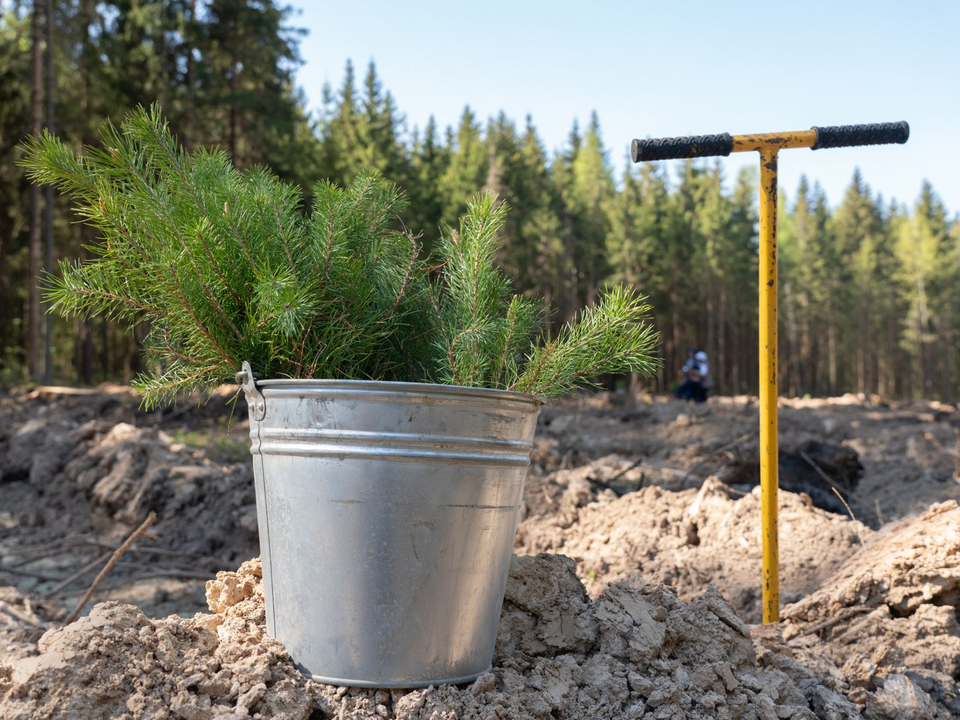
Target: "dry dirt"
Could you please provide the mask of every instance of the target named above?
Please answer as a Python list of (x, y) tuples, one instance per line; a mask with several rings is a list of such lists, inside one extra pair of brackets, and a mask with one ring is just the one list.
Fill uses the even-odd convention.
[(110, 602), (97, 605), (89, 616), (69, 626), (49, 631), (39, 641), (39, 653), (6, 666), (0, 678), (0, 714), (10, 720), (55, 716), (96, 719), (150, 717), (209, 718), (273, 717), (430, 718), (570, 718), (713, 717), (814, 718), (811, 703), (834, 707), (841, 717), (857, 713), (853, 705), (821, 684), (800, 686), (782, 669), (758, 666), (750, 631), (714, 588), (688, 606), (661, 585), (615, 583), (596, 601), (589, 600), (569, 560), (557, 555), (517, 557), (511, 567), (493, 671), (467, 686), (408, 691), (346, 690), (308, 682), (294, 668), (280, 644), (264, 635), (264, 613), (259, 564), (254, 560), (208, 584), (210, 614), (149, 620), (137, 607)]
[(71, 608), (96, 574), (98, 561), (114, 547), (153, 510), (159, 518), (146, 541), (139, 543), (112, 572), (98, 597), (136, 603), (150, 614), (191, 613), (203, 608), (203, 583), (218, 570), (235, 568), (240, 562), (258, 553), (256, 514), (244, 405), (234, 415), (242, 421), (226, 427), (232, 411), (225, 403), (233, 394), (226, 391), (201, 408), (192, 404), (160, 412), (140, 413), (135, 397), (117, 387), (116, 392), (81, 396), (34, 393), (0, 397), (0, 584), (10, 584), (37, 597), (44, 597), (77, 571), (91, 565), (87, 572), (55, 593), (54, 599)]
[[(494, 671), (471, 685), (407, 692), (340, 690), (303, 681), (277, 643), (263, 636), (258, 564), (250, 562), (206, 587), (210, 614), (190, 616), (203, 609), (203, 579), (258, 553), (251, 475), (244, 451), (247, 428), (242, 400), (228, 430), (226, 392), (209, 404), (143, 414), (126, 392), (77, 397), (40, 393), (0, 396), (0, 586), (0, 683), (0, 717), (560, 718), (600, 717), (909, 718), (960, 717), (958, 606), (960, 602), (960, 490), (952, 450), (960, 415), (950, 404), (916, 403), (888, 407), (853, 397), (785, 402), (781, 410), (781, 487), (781, 538), (783, 628), (757, 628), (760, 557), (755, 403), (747, 398), (717, 398), (703, 407), (651, 398), (626, 408), (614, 397), (593, 398), (544, 410), (528, 484), (516, 552), (546, 554), (515, 559), (500, 629)], [(97, 605), (79, 622), (61, 628), (64, 609), (72, 607), (110, 551), (152, 509), (160, 520), (111, 573), (95, 600), (124, 600)]]

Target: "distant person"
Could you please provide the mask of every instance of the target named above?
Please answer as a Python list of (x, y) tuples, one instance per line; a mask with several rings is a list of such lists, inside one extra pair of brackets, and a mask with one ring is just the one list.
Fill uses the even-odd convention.
[(700, 377), (700, 389), (699, 393), (695, 399), (698, 402), (705, 402), (709, 391), (713, 386), (713, 379), (709, 369), (708, 357), (705, 352), (701, 351), (695, 354), (695, 360), (697, 364)]
[(682, 368), (683, 374), (683, 381), (676, 391), (676, 398), (687, 400), (693, 400), (699, 403), (706, 401), (709, 389), (714, 385), (709, 370), (708, 357), (705, 352), (692, 349), (688, 353), (687, 361)]
[(695, 377), (697, 371), (695, 358), (697, 351), (695, 348), (689, 348), (685, 363), (682, 367), (682, 380), (675, 393), (677, 398), (687, 400), (693, 399), (696, 390), (696, 386), (699, 382), (699, 377)]

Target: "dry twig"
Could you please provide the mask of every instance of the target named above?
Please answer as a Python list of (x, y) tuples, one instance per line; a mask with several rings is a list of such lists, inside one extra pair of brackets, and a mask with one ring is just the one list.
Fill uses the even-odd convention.
[[(845, 498), (843, 496), (839, 487), (811, 457), (801, 450), (799, 454), (820, 476), (831, 488), (846, 509), (852, 521), (857, 520)], [(855, 529), (855, 532), (861, 545), (864, 545), (864, 541), (859, 531)], [(852, 492), (847, 491), (850, 496), (855, 497)]]
[(69, 624), (76, 620), (82, 610), (99, 585), (113, 567), (130, 547), (153, 523), (156, 519), (156, 513), (151, 511), (146, 519), (113, 553), (103, 568), (69, 616), (65, 619), (64, 624)]
[(17, 620), (33, 627), (42, 627), (42, 623), (36, 619), (29, 616), (4, 601), (0, 601), (0, 611)]
[[(134, 554), (153, 555), (169, 557), (180, 557), (195, 561), (203, 558), (195, 553), (191, 553), (161, 548), (147, 546), (145, 547), (133, 547), (127, 551)], [(88, 540), (86, 544), (96, 547), (110, 549), (112, 546), (96, 541)]]
[(699, 461), (689, 468), (684, 476), (681, 480), (681, 485), (692, 476), (696, 471), (709, 462), (716, 456), (727, 451), (732, 450), (742, 443), (754, 436), (752, 431), (737, 438), (733, 441), (709, 452), (706, 457)]
[(42, 573), (32, 571), (24, 570), (20, 568), (3, 565), (4, 566), (0, 566), (0, 573), (7, 573), (22, 576), (35, 578), (41, 580), (48, 581), (59, 582), (62, 578)]
[(855, 616), (866, 612), (870, 612), (877, 608), (882, 602), (881, 598), (877, 597), (866, 604), (845, 609), (841, 611), (834, 616), (816, 624), (803, 629), (799, 634), (801, 636), (817, 633), (830, 628)]
[[(832, 490), (837, 496), (846, 509), (852, 521), (857, 521), (850, 507), (846, 501), (840, 493), (835, 487), (831, 487)], [(856, 534), (861, 545), (864, 545), (864, 541), (858, 530), (855, 530), (855, 534)]]
[(18, 567), (68, 551), (63, 546), (77, 542), (81, 542), (86, 539), (87, 535), (72, 535), (50, 542), (31, 546), (21, 547), (13, 551), (13, 554), (19, 555), (22, 559), (11, 564), (11, 567)]
[(210, 580), (211, 576), (211, 572), (189, 570), (169, 569), (154, 569), (143, 574), (134, 576), (133, 580), (140, 580), (160, 578), (172, 578), (205, 580)]
[(845, 493), (851, 498), (856, 499), (856, 495), (851, 491), (842, 488), (829, 477), (825, 472), (811, 457), (801, 450), (799, 454), (819, 475), (834, 491), (836, 494)]
[(68, 577), (64, 579), (55, 586), (42, 595), (42, 599), (49, 599), (76, 580), (82, 577), (98, 567), (111, 558), (112, 552), (111, 550), (85, 565)]

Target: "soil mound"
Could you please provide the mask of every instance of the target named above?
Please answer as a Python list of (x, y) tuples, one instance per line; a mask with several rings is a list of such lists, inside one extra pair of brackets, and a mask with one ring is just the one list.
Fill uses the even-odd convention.
[(62, 620), (66, 614), (53, 604), (24, 594), (11, 587), (0, 587), (0, 663), (6, 657), (17, 657), (30, 654), (34, 649), (38, 640), (51, 625)]
[[(178, 436), (193, 437), (179, 426), (174, 436), (158, 425), (159, 415), (140, 415), (129, 395), (94, 395), (47, 400), (38, 396), (19, 403), (0, 401), (0, 568), (0, 576), (9, 576), (21, 588), (39, 597), (116, 545), (153, 510), (159, 517), (148, 537), (120, 562), (104, 587), (160, 616), (186, 606), (203, 607), (201, 580), (258, 552), (255, 502), (248, 446), (237, 445), (244, 452), (231, 459), (178, 442)], [(93, 575), (78, 578), (56, 594), (62, 599), (83, 591)], [(227, 437), (226, 429), (215, 426), (209, 437)]]
[[(923, 697), (927, 692), (940, 708), (950, 712), (945, 716), (960, 717), (960, 623), (960, 508), (954, 500), (933, 506), (921, 515), (884, 528), (812, 595), (784, 609), (784, 637), (797, 649), (831, 660), (840, 670), (851, 687), (850, 697), (869, 706), (869, 691), (898, 698)], [(888, 717), (909, 717), (906, 713)]]
[(299, 675), (280, 644), (265, 636), (259, 561), (251, 561), (207, 584), (210, 614), (149, 620), (135, 607), (112, 602), (97, 605), (88, 617), (42, 636), (38, 654), (0, 668), (0, 716), (12, 720), (40, 717), (67, 718), (321, 718), (585, 718), (598, 719), (700, 717), (816, 718), (809, 706), (815, 690), (799, 688), (782, 669), (758, 666), (749, 631), (715, 589), (708, 589), (701, 598), (687, 605), (662, 585), (615, 583), (596, 601), (589, 600), (569, 558), (541, 555), (513, 559), (493, 670), (471, 684), (400, 692), (337, 688), (312, 683)]
[[(748, 398), (715, 398), (704, 407), (654, 399), (625, 409), (600, 399), (544, 411), (525, 496), (525, 516), (517, 540), (521, 552), (560, 551), (574, 560), (546, 555), (516, 559), (508, 586), (494, 670), (469, 686), (398, 692), (335, 689), (307, 682), (294, 670), (282, 648), (264, 635), (258, 564), (251, 563), (208, 584), (210, 613), (179, 619), (203, 607), (202, 581), (256, 553), (256, 518), (242, 405), (231, 433), (224, 426), (229, 392), (198, 411), (196, 403), (143, 414), (128, 394), (113, 392), (81, 396), (36, 391), (0, 397), (0, 582), (17, 588), (0, 588), (0, 718), (55, 717), (513, 718), (664, 717), (960, 718), (959, 540), (960, 486), (953, 478), (956, 407), (928, 403), (883, 407), (852, 397), (826, 401), (784, 401), (781, 411), (782, 446), (803, 493), (781, 492), (782, 591), (787, 607), (784, 630), (752, 628), (752, 640), (730, 607), (746, 620), (757, 620), (760, 549), (758, 492), (750, 490), (756, 463), (756, 403)], [(88, 619), (53, 630), (111, 551), (152, 510), (160, 519), (112, 570), (96, 596), (134, 602), (142, 609), (113, 602), (96, 606)], [(856, 516), (881, 532), (814, 506), (834, 496), (840, 487)], [(70, 577), (65, 589), (41, 598)]]
[[(746, 620), (759, 622), (760, 602), (757, 580), (760, 574), (761, 552), (759, 488), (742, 496), (715, 478), (708, 478), (699, 489), (674, 492), (651, 486), (618, 498), (610, 489), (599, 490), (588, 478), (610, 474), (619, 465), (606, 459), (572, 470), (555, 473), (556, 488), (551, 505), (520, 523), (516, 548), (527, 553), (558, 552), (573, 558), (590, 594), (597, 595), (610, 583), (637, 573), (648, 582), (662, 582), (675, 587), (680, 598), (689, 601), (703, 593), (708, 584), (714, 584)], [(796, 601), (813, 591), (855, 552), (872, 531), (861, 523), (815, 508), (805, 496), (780, 491), (781, 592), (785, 602)]]
[[(156, 426), (137, 427), (131, 415), (118, 422), (125, 408), (120, 400), (110, 396), (94, 396), (89, 411), (60, 412), (56, 405), (38, 408), (0, 439), (4, 459), (0, 482), (21, 484), (20, 493), (37, 492), (48, 501), (26, 504), (23, 508), (43, 515), (39, 518), (21, 518), (15, 515), (10, 520), (25, 529), (40, 524), (48, 541), (66, 516), (76, 519), (92, 529), (114, 530), (117, 523), (135, 528), (151, 510), (160, 516), (159, 529), (166, 522), (172, 531), (171, 539), (181, 551), (215, 556), (224, 545), (242, 548), (246, 537), (235, 537), (239, 525), (252, 525), (255, 534), (255, 509), (248, 453), (233, 463), (221, 464), (193, 451)], [(249, 519), (239, 517), (247, 510)]]

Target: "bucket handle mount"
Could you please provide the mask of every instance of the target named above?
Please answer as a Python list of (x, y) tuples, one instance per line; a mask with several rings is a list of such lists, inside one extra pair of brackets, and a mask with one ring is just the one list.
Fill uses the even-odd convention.
[(243, 361), (241, 371), (237, 373), (236, 378), (237, 382), (241, 384), (247, 403), (251, 420), (259, 421), (263, 419), (266, 411), (264, 398), (256, 384), (256, 376), (251, 367), (249, 361)]

